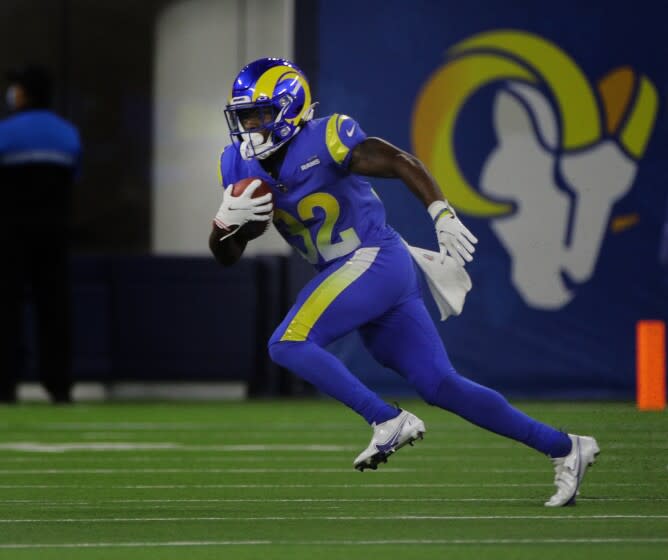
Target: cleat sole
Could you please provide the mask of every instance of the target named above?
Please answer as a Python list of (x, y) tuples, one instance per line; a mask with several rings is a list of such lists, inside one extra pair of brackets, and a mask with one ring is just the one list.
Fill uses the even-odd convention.
[(414, 442), (418, 440), (423, 440), (425, 432), (419, 431), (411, 435), (411, 437), (401, 444), (384, 453), (380, 452), (370, 457), (365, 461), (354, 466), (355, 469), (361, 472), (367, 469), (377, 470), (379, 464), (388, 462), (388, 457), (403, 447), (407, 445), (413, 446)]

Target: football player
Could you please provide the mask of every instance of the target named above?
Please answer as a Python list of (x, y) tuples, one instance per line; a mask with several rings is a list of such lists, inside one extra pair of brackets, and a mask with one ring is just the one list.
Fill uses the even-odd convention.
[[(406, 378), (426, 402), (452, 412), (481, 427), (523, 443), (553, 459), (557, 491), (546, 503), (547, 507), (572, 504), (586, 470), (600, 450), (594, 438), (563, 433), (522, 413), (495, 391), (472, 382), (456, 372), (423, 301), (412, 258), (399, 235), (386, 223), (384, 207), (365, 177), (398, 178), (423, 202), (433, 221), (442, 255), (449, 255), (462, 265), (472, 260), (477, 241), (445, 199), (433, 177), (417, 158), (381, 139), (366, 136), (359, 123), (346, 115), (334, 114), (316, 120), (308, 82), (297, 66), (284, 59), (264, 58), (246, 65), (235, 79), (225, 112), (232, 140), (220, 158), (221, 184), (227, 186), (210, 235), (210, 247), (220, 264), (231, 265), (241, 257), (247, 242), (239, 227), (250, 221), (273, 221), (281, 235), (319, 271), (301, 291), (297, 300), (269, 341), (270, 358), (360, 414), (373, 427), (371, 442), (352, 463), (357, 470), (374, 469), (396, 450), (421, 438), (426, 429), (422, 419), (388, 404), (353, 375), (342, 362), (325, 349), (329, 343), (356, 329), (373, 357)], [(241, 195), (232, 196), (232, 184), (249, 177), (260, 178), (271, 186), (272, 194), (251, 198), (260, 181), (254, 181)]]

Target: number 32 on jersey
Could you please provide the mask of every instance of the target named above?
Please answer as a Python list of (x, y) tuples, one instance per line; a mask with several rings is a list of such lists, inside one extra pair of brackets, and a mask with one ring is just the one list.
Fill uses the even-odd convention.
[[(281, 209), (274, 209), (274, 222), (284, 222), (288, 236), (299, 236), (303, 240), (304, 250), (295, 247), (310, 264), (318, 264), (318, 253), (326, 263), (352, 252), (362, 244), (353, 227), (345, 229), (338, 234), (340, 241), (332, 241), (333, 232), (340, 215), (340, 206), (335, 197), (327, 193), (320, 192), (311, 194), (301, 199), (297, 206), (298, 218)], [(305, 226), (304, 222), (315, 217), (315, 208), (321, 208), (326, 218), (315, 234), (315, 241), (312, 237), (311, 231)]]

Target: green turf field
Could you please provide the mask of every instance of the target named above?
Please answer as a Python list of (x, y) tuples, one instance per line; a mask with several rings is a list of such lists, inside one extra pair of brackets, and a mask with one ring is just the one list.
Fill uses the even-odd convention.
[(526, 447), (484, 432), (447, 413), (410, 401), (401, 404), (426, 420), (426, 440), (401, 450), (376, 472), (356, 472), (351, 460), (367, 445), (372, 431), (349, 410), (328, 400), (203, 404), (109, 404), (62, 407), (35, 404), (0, 408), (0, 558), (23, 559), (271, 559), (424, 558), (529, 559), (668, 558), (668, 416), (664, 413), (639, 413), (629, 404), (579, 403), (517, 403), (538, 418), (574, 432), (596, 435), (603, 452), (587, 476), (577, 506), (555, 510), (541, 505), (552, 492), (552, 473), (549, 461)]

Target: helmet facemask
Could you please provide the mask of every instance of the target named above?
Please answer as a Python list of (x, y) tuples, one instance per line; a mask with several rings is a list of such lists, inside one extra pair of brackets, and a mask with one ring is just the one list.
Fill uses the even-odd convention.
[[(267, 100), (253, 102), (231, 103), (226, 106), (225, 113), (232, 140), (240, 143), (240, 153), (244, 159), (264, 159), (276, 151), (299, 131), (300, 127), (289, 124), (285, 119), (294, 101), (293, 97), (288, 94), (284, 94), (275, 101)], [(245, 127), (243, 123), (252, 120), (258, 124), (252, 128)]]

